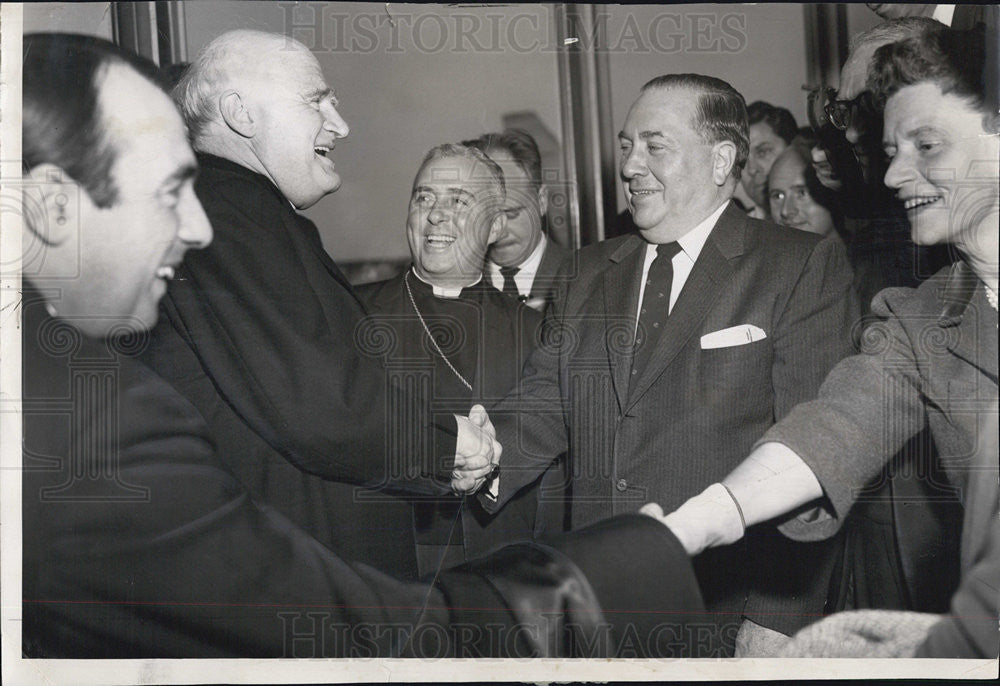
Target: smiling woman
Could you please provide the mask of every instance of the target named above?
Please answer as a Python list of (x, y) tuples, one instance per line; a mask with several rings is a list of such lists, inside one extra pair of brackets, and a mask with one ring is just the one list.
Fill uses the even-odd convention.
[(887, 186), (896, 190), (908, 213), (914, 242), (921, 244), (952, 243), (972, 265), (986, 284), (996, 292), (998, 185), (997, 159), (1000, 148), (1000, 118), (986, 102), (981, 79), (985, 57), (980, 33), (941, 32), (925, 41), (906, 41), (880, 49), (875, 56), (873, 87), (885, 103), (885, 151), (892, 160), (884, 180)]

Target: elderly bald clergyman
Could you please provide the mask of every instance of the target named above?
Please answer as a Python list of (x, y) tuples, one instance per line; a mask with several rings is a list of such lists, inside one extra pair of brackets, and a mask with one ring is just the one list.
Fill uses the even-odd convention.
[[(457, 432), (456, 422), (471, 430), (471, 421), (451, 415), (427, 416), (417, 435), (401, 435), (391, 411), (415, 402), (402, 391), (389, 387), (379, 358), (355, 343), (355, 328), (367, 313), (338, 267), (325, 252), (315, 225), (296, 211), (312, 206), (341, 185), (333, 158), (337, 143), (350, 132), (316, 59), (304, 45), (283, 36), (251, 31), (231, 31), (211, 41), (173, 91), (188, 124), (201, 171), (195, 188), (216, 233), (214, 245), (184, 264), (162, 305), (163, 315), (146, 358), (204, 414), (232, 469), (260, 502), (270, 505), (338, 553), (405, 578), (417, 577), (410, 504), (389, 493), (447, 494), (456, 455), (456, 434), (467, 459), (481, 446), (488, 454), (494, 443)], [(476, 458), (488, 470), (487, 458)]]

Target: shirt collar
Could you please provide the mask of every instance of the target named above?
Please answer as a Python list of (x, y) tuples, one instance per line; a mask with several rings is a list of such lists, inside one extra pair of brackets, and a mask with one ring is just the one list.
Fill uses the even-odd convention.
[(721, 215), (729, 205), (730, 200), (721, 205), (711, 214), (701, 222), (678, 239), (677, 241), (685, 255), (690, 259), (692, 263), (696, 262), (708, 238)]
[[(547, 238), (543, 233), (538, 243), (530, 255), (522, 264), (518, 265), (518, 273), (516, 278), (521, 276), (522, 274), (533, 277), (540, 264), (547, 245)], [(487, 265), (491, 273), (499, 274), (501, 267), (491, 260), (487, 260)]]
[(482, 274), (473, 282), (460, 287), (445, 287), (433, 284), (420, 276), (412, 266), (411, 273), (420, 281), (431, 287), (433, 295), (440, 298), (445, 298), (452, 299), (460, 297), (463, 290), (478, 285), (482, 279)]

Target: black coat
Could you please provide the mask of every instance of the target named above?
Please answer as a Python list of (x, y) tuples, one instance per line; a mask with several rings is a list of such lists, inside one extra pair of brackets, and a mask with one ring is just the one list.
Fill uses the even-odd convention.
[[(387, 370), (400, 382), (415, 385), (429, 383), (433, 407), (465, 415), (473, 403), (483, 403), (487, 409), (513, 389), (520, 378), (523, 362), (534, 348), (542, 316), (538, 312), (506, 296), (483, 280), (452, 298), (435, 297), (432, 287), (409, 271), (384, 282), (361, 286), (357, 292), (371, 313), (365, 320), (363, 339), (381, 339), (377, 352), (384, 355)], [(565, 495), (560, 486), (565, 483), (564, 461), (556, 462), (543, 477), (524, 488), (499, 514), (487, 514), (472, 497), (464, 501), (460, 525), (455, 522), (460, 502), (454, 498), (416, 504), (418, 543), (438, 544), (434, 547), (421, 545), (421, 575), (438, 567), (444, 551), (436, 549), (451, 540), (447, 559), (463, 561), (509, 543), (564, 529)], [(428, 339), (424, 324), (432, 331), (449, 360), (446, 364)], [(413, 421), (427, 423), (421, 416), (429, 408), (413, 407)], [(468, 389), (449, 367), (449, 362), (473, 388)], [(419, 318), (414, 309), (414, 302), (420, 310)]]
[(47, 317), (39, 294), (27, 288), (24, 297), (23, 603), (22, 645), (25, 656), (49, 658), (483, 656), (603, 656), (616, 654), (683, 655), (698, 647), (693, 625), (702, 607), (688, 558), (667, 527), (640, 515), (616, 519), (547, 545), (524, 544), (441, 574), (433, 586), (399, 580), (335, 553), (269, 506), (258, 504), (217, 454), (207, 425), (194, 406), (132, 355), (144, 345), (144, 334), (109, 342), (88, 339), (62, 321)]
[(447, 493), (454, 452), (454, 417), (439, 412), (437, 427), (419, 427), (414, 435), (401, 435), (389, 408), (404, 407), (413, 400), (405, 391), (388, 385), (380, 357), (365, 354), (365, 341), (356, 340), (357, 328), (366, 313), (348, 282), (324, 250), (315, 225), (297, 213), (268, 179), (232, 162), (209, 155), (201, 155), (196, 191), (215, 230), (213, 242), (206, 250), (189, 252), (163, 302), (146, 361), (193, 403), (205, 418), (226, 463), (257, 499), (276, 508), (336, 552), (400, 576), (416, 578), (410, 505), (384, 491), (430, 494)]

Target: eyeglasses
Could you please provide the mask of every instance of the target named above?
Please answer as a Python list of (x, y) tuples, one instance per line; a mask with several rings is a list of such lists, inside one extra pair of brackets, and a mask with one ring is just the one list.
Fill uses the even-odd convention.
[(802, 88), (808, 92), (807, 99), (807, 113), (810, 124), (814, 131), (819, 131), (823, 126), (829, 122), (829, 118), (824, 111), (824, 107), (835, 99), (836, 93), (835, 89), (829, 87), (804, 85)]
[(871, 114), (875, 112), (874, 100), (870, 91), (864, 91), (852, 100), (839, 100), (834, 98), (829, 100), (823, 109), (830, 123), (838, 129), (843, 131), (847, 129), (859, 114)]

